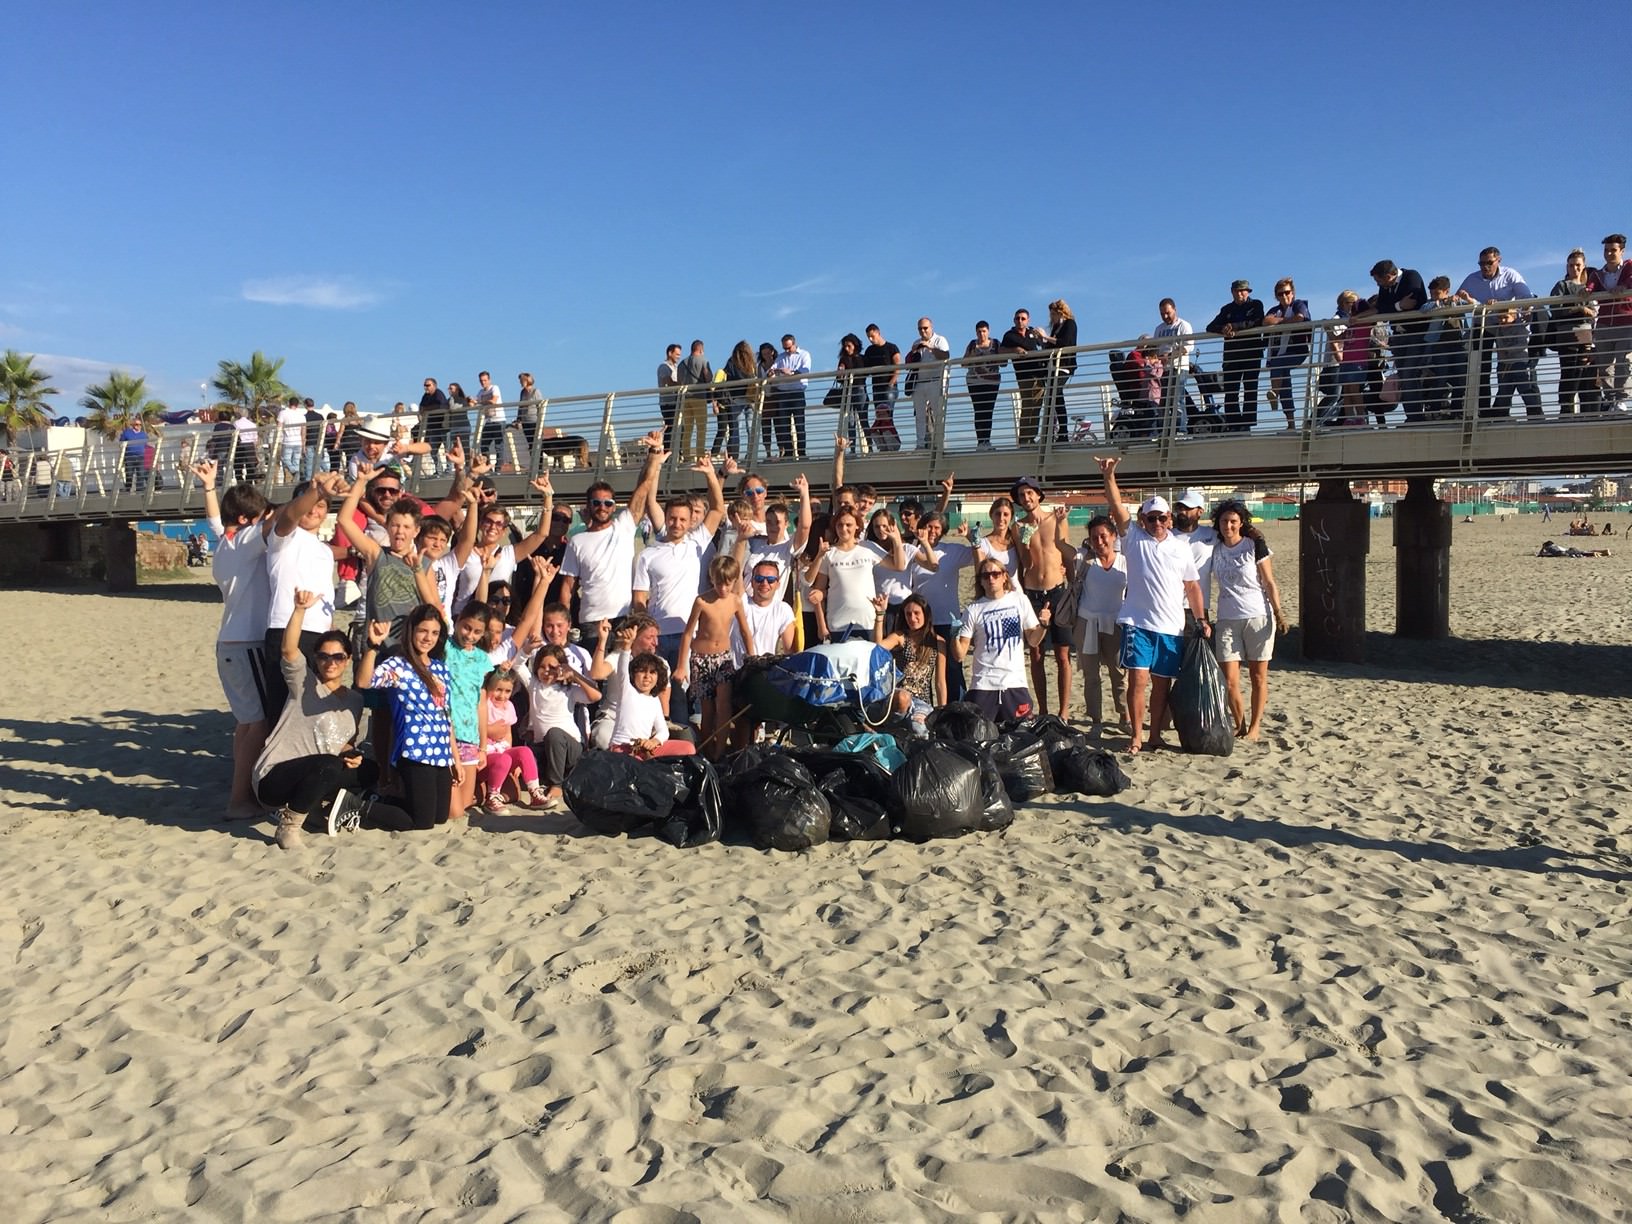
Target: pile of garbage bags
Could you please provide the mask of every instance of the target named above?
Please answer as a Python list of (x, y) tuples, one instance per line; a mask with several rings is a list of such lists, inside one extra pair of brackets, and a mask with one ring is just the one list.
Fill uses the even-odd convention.
[(929, 739), (911, 740), (891, 751), (868, 736), (830, 748), (748, 747), (717, 766), (698, 756), (645, 761), (609, 751), (587, 751), (562, 788), (569, 808), (588, 828), (611, 835), (651, 832), (680, 848), (740, 837), (763, 849), (801, 851), (829, 841), (907, 840), (917, 842), (1002, 830), (1014, 821), (1014, 807), (1053, 793), (1109, 797), (1127, 788), (1128, 780), (1111, 754), (1091, 747), (1087, 737), (1053, 716), (1033, 716), (998, 727), (970, 703), (952, 703), (929, 715)]

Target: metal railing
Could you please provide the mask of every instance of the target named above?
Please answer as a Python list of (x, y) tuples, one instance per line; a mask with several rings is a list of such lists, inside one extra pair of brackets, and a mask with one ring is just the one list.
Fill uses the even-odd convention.
[[(448, 473), (450, 441), (492, 456), (506, 497), (525, 496), (526, 480), (547, 469), (563, 488), (626, 475), (641, 462), (640, 436), (662, 429), (680, 459), (728, 453), (744, 468), (822, 461), (840, 436), (851, 442), (853, 475), (882, 484), (927, 482), (949, 468), (1006, 480), (1018, 472), (1065, 473), (1089, 470), (1086, 447), (1118, 447), (1133, 470), (1176, 476), (1199, 472), (1308, 478), (1345, 470), (1471, 472), (1499, 467), (1518, 472), (1528, 457), (1548, 471), (1581, 455), (1601, 454), (1607, 464), (1632, 466), (1632, 418), (1619, 409), (1632, 324), (1625, 295), (1593, 295), (1445, 309), (1265, 328), (1263, 338), (1297, 342), (1273, 374), (1263, 351), (1247, 356), (1220, 336), (1192, 333), (1184, 362), (1172, 362), (1174, 339), (1137, 338), (1036, 354), (962, 358), (932, 365), (819, 371), (799, 379), (755, 378), (668, 389), (644, 388), (499, 405), (502, 421), (452, 409), (449, 428), (408, 415), (367, 420), (428, 444), (431, 453), (407, 457), (401, 468), (410, 487), (424, 493)], [(147, 448), (87, 435), (80, 446), (13, 453), (0, 485), (0, 519), (187, 516), (203, 506), (189, 465), (205, 455), (218, 459), (223, 481), (250, 480), (281, 500), (298, 479), (348, 460), (352, 450), (302, 438), (290, 464), (281, 425), (258, 426), (254, 443), (207, 425), (166, 428)], [(1579, 445), (1538, 445), (1512, 427), (1541, 420), (1592, 427)], [(1589, 336), (1565, 313), (1590, 300), (1609, 304)], [(1129, 368), (1135, 350), (1170, 358), (1161, 375)], [(1338, 363), (1339, 349), (1363, 342), (1365, 359)], [(516, 420), (520, 406), (535, 411), (537, 420)], [(1525, 415), (1512, 417), (1515, 396)]]

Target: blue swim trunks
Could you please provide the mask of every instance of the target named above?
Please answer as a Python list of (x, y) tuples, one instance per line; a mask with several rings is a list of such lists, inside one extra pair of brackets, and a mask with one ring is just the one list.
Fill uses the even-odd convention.
[(1125, 624), (1121, 626), (1123, 632), (1119, 661), (1124, 669), (1146, 670), (1155, 675), (1170, 679), (1178, 677), (1182, 658), (1182, 635), (1160, 633)]

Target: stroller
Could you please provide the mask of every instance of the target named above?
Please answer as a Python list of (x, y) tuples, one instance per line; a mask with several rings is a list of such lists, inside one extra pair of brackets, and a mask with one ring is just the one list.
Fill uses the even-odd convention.
[(782, 724), (785, 729), (778, 737), (797, 746), (831, 745), (849, 736), (881, 727), (890, 718), (898, 673), (891, 654), (870, 641), (854, 640), (822, 645), (786, 656), (749, 659), (738, 672), (732, 689), (739, 710), (759, 722)]

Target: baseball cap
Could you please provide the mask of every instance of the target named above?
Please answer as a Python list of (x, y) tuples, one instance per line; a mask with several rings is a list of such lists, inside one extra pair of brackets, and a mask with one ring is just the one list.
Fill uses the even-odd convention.
[(1205, 507), (1205, 500), (1200, 491), (1194, 488), (1188, 488), (1177, 498), (1177, 506), (1200, 509)]
[(1028, 475), (1017, 478), (1011, 487), (1011, 497), (1017, 497), (1022, 488), (1029, 488), (1041, 495), (1042, 489), (1036, 478)]
[(1140, 505), (1140, 518), (1152, 513), (1170, 514), (1171, 510), (1168, 502), (1160, 495), (1148, 498)]

